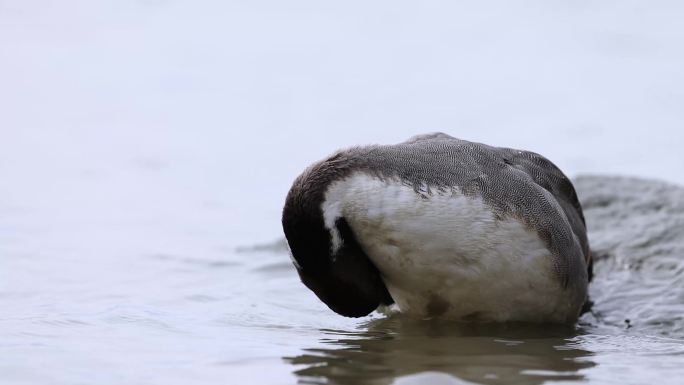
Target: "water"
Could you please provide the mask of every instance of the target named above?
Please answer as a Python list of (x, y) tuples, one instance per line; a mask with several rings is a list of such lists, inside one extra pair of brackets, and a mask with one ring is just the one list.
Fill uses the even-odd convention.
[[(684, 184), (681, 153), (684, 92), (681, 3), (668, 1), (572, 3), (529, 1), (522, 5), (432, 1), (322, 4), (315, 2), (72, 1), (68, 5), (38, 1), (0, 1), (0, 310), (0, 384), (88, 384), (349, 383), (362, 384), (579, 382), (615, 384), (679, 383), (684, 362), (682, 189), (651, 182), (607, 178), (611, 174), (634, 175)], [(282, 245), (279, 215), (289, 184), (305, 166), (344, 145), (397, 142), (419, 132), (442, 130), (460, 138), (534, 150), (548, 156), (569, 174), (600, 173), (602, 177), (577, 179), (598, 261), (591, 291), (596, 307), (573, 329), (553, 329), (516, 325), (484, 326), (415, 321), (377, 313), (361, 320), (335, 316), (299, 283)]]
[(603, 177), (580, 177), (576, 182), (585, 205), (593, 247), (597, 254), (596, 275), (591, 294), (596, 304), (576, 328), (523, 325), (484, 325), (412, 320), (396, 315), (377, 314), (358, 320), (339, 317), (323, 306), (297, 279), (281, 241), (254, 247), (230, 248), (217, 233), (191, 222), (145, 221), (129, 210), (79, 211), (80, 217), (63, 216), (60, 226), (49, 226), (55, 218), (37, 210), (3, 210), (2, 282), (0, 299), (3, 303), (0, 382), (16, 384), (143, 383), (274, 383), (405, 384), (430, 383), (538, 384), (550, 381), (572, 382), (590, 380), (599, 383), (679, 383), (684, 359), (683, 284), (684, 189), (659, 182)]

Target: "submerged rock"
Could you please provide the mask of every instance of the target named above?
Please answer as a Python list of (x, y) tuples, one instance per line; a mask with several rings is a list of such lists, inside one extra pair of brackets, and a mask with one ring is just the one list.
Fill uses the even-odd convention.
[(599, 324), (609, 325), (641, 332), (679, 337), (684, 336), (684, 187), (658, 181), (624, 177), (594, 176), (582, 176), (575, 179), (574, 183), (584, 210), (595, 263), (595, 276), (590, 288), (590, 296), (594, 302), (593, 313)]

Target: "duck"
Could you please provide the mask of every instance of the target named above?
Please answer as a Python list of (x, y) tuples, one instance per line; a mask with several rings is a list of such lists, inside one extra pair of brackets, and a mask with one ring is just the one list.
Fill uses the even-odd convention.
[(358, 146), (340, 150), (308, 167), (294, 181), (286, 197), (282, 215), (282, 225), (292, 261), (303, 284), (334, 312), (347, 317), (364, 317), (383, 306), (391, 306), (411, 318), (488, 322), (525, 322), (570, 324), (576, 322), (588, 300), (588, 287), (592, 272), (592, 262), (584, 215), (574, 187), (569, 178), (548, 159), (534, 152), (494, 146), (463, 140), (440, 132), (418, 135), (398, 144)]

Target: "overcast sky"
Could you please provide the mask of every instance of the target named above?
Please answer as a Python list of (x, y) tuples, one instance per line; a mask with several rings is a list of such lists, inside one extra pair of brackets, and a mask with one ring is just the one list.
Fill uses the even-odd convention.
[(7, 208), (33, 209), (45, 216), (91, 220), (98, 215), (116, 215), (123, 207), (140, 214), (140, 221), (174, 213), (176, 220), (206, 221), (212, 212), (233, 216), (235, 242), (269, 239), (279, 235), (278, 217), (289, 184), (305, 166), (340, 147), (366, 143), (393, 143), (422, 132), (442, 131), (464, 139), (533, 150), (546, 155), (570, 175), (581, 173), (615, 173), (659, 178), (684, 184), (682, 148), (684, 144), (684, 4), (676, 1), (492, 1), (350, 1), (331, 3), (316, 1), (68, 1), (0, 1), (0, 174), (3, 184), (0, 194)]

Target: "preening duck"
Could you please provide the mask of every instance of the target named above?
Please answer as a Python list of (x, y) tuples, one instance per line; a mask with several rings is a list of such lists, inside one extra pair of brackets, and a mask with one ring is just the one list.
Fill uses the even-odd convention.
[(351, 317), (365, 316), (381, 305), (396, 304), (401, 312), (413, 317), (502, 322), (507, 321), (574, 323), (586, 301), (591, 261), (583, 213), (572, 183), (552, 162), (533, 152), (491, 146), (457, 139), (442, 133), (417, 136), (397, 145), (372, 145), (342, 150), (306, 169), (294, 182), (287, 196), (283, 212), (282, 223), (293, 261), (303, 283), (336, 313)]

